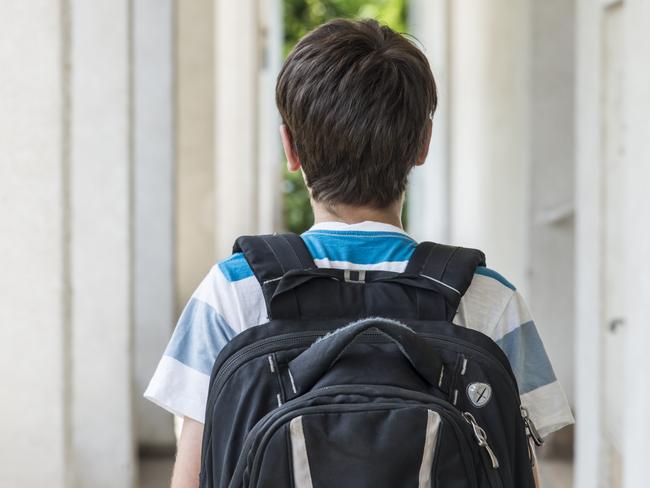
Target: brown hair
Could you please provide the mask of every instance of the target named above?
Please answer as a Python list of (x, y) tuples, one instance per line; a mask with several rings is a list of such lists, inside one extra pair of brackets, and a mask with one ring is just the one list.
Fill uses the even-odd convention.
[(372, 19), (358, 20), (334, 19), (312, 30), (299, 41), (287, 57), (278, 76), (276, 87), (276, 102), (283, 121), (292, 136), (295, 151), (299, 158), (314, 200), (330, 204), (366, 205), (383, 209), (396, 201), (405, 190), (408, 174), (418, 157), (428, 134), (426, 121), (433, 116), (437, 102), (436, 85), (426, 57), (410, 40)]

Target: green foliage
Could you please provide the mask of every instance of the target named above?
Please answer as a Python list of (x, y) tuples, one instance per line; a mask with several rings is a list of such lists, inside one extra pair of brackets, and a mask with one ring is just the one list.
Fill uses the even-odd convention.
[(286, 158), (284, 164), (284, 185), (283, 212), (284, 222), (286, 229), (292, 232), (301, 233), (308, 229), (313, 223), (313, 214), (310, 203), (308, 192), (300, 171), (291, 173), (286, 169)]
[[(405, 33), (407, 29), (407, 0), (283, 0), (284, 14), (284, 40), (283, 51), (285, 57), (300, 38), (317, 26), (333, 18), (339, 17), (356, 19), (365, 18), (374, 18), (398, 32)], [(313, 217), (306, 188), (300, 172), (294, 173), (287, 172), (285, 158), (284, 163), (284, 192), (283, 211), (285, 228), (290, 231), (300, 233), (308, 229), (313, 224)]]
[(407, 0), (377, 0), (373, 1), (363, 0), (284, 0), (284, 26), (285, 30), (284, 47), (285, 57), (298, 40), (308, 32), (319, 25), (333, 18), (339, 17), (356, 19), (363, 18), (374, 18), (390, 27), (398, 32), (406, 32)]

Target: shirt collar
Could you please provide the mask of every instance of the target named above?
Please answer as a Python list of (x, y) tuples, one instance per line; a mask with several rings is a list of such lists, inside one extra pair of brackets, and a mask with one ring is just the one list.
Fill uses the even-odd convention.
[(344, 222), (334, 221), (327, 221), (316, 223), (308, 231), (321, 230), (352, 231), (381, 232), (390, 232), (402, 234), (409, 237), (411, 236), (404, 230), (394, 225), (381, 222), (367, 220), (362, 222), (350, 224)]

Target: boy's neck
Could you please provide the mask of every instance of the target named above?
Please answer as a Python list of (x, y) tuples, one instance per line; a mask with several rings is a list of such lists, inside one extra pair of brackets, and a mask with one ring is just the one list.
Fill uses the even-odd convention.
[(328, 205), (317, 202), (311, 201), (314, 215), (314, 224), (331, 221), (342, 222), (348, 224), (353, 224), (368, 221), (372, 221), (384, 223), (403, 229), (401, 220), (402, 206), (401, 199), (391, 206), (381, 209), (370, 207), (365, 207), (346, 205), (341, 204), (335, 205)]

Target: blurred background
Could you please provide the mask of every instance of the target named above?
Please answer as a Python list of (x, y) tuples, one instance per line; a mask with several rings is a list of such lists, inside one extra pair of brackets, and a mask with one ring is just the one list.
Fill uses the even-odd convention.
[(175, 442), (173, 417), (141, 398), (183, 305), (212, 264), (229, 254), (233, 239), (240, 234), (305, 229), (313, 222), (302, 180), (285, 172), (274, 99), (275, 77), (287, 52), (303, 33), (331, 17), (373, 17), (415, 37), (427, 55), (438, 84), (439, 98), (428, 162), (412, 174), (405, 215), (408, 231), (417, 238), (477, 247), (487, 252), (488, 264), (517, 285), (529, 302), (557, 373), (575, 410), (577, 425), (550, 437), (544, 451), (543, 476), (547, 487), (647, 487), (650, 389), (647, 352), (650, 345), (650, 66), (650, 1), (640, 0), (0, 0), (0, 372), (0, 487), (162, 487), (168, 484)]

